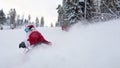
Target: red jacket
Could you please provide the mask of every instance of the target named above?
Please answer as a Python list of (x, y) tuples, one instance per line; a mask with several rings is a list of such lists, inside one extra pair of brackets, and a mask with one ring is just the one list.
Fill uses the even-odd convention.
[(50, 42), (45, 39), (40, 32), (36, 31), (32, 31), (34, 32), (31, 32), (27, 40), (28, 42), (29, 40), (30, 46), (31, 46), (38, 43), (42, 43), (49, 44)]

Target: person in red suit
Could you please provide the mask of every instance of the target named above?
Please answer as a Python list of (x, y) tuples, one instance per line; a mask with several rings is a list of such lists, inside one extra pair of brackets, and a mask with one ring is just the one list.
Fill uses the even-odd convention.
[(40, 32), (35, 29), (34, 25), (28, 25), (27, 27), (26, 25), (25, 31), (28, 35), (28, 36), (27, 40), (24, 41), (19, 44), (19, 48), (28, 48), (28, 49), (37, 45), (38, 44), (42, 44), (43, 43), (49, 45), (51, 45), (51, 42), (46, 40)]

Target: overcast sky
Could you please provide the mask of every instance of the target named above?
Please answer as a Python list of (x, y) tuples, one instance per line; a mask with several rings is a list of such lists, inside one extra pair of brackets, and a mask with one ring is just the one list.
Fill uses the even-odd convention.
[(10, 9), (11, 8), (15, 8), (17, 12), (17, 14), (23, 15), (24, 14), (26, 18), (29, 14), (30, 14), (32, 18), (32, 21), (35, 21), (35, 18), (38, 17), (39, 17), (40, 20), (41, 16), (45, 16), (44, 17), (45, 22), (48, 26), (51, 22), (54, 23), (57, 21), (57, 14), (58, 16), (57, 12), (56, 7), (57, 9), (58, 4), (62, 4), (62, 0), (0, 0), (0, 9), (3, 9), (6, 14), (7, 14)]

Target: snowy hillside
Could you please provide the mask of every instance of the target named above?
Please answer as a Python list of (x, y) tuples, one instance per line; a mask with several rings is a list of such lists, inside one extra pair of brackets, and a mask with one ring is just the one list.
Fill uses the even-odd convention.
[(83, 26), (79, 25), (81, 24), (76, 25), (68, 32), (63, 31), (59, 28), (47, 28), (49, 27), (41, 28), (37, 28), (44, 36), (46, 39), (52, 42), (52, 46), (43, 45), (43, 44), (36, 48), (30, 53), (26, 54), (23, 53), (23, 49), (19, 49), (18, 46), (21, 41), (25, 39), (26, 35), (24, 31), (24, 28), (20, 29), (12, 30), (4, 30), (0, 31), (0, 68), (120, 68), (120, 24), (119, 22), (120, 20), (113, 20), (108, 22), (96, 24), (89, 25)]

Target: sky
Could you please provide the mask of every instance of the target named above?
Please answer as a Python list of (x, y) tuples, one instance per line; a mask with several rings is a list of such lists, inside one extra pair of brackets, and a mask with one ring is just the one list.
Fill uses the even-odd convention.
[(0, 0), (0, 9), (3, 9), (6, 15), (7, 13), (8, 15), (8, 10), (9, 12), (10, 8), (15, 8), (17, 12), (17, 14), (21, 15), (22, 17), (24, 15), (25, 18), (28, 18), (29, 13), (31, 16), (31, 21), (35, 21), (35, 19), (37, 16), (40, 20), (42, 15), (43, 16), (45, 21), (46, 26), (47, 25), (50, 25), (50, 23), (54, 23), (52, 24), (56, 23), (58, 16), (56, 8), (57, 8), (58, 4), (62, 4), (62, 0)]

